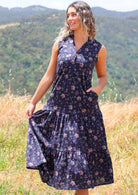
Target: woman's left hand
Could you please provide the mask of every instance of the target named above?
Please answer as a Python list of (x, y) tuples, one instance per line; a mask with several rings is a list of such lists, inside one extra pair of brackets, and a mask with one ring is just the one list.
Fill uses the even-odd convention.
[(100, 92), (97, 87), (92, 87), (88, 89), (87, 90), (86, 92), (94, 91), (98, 96)]

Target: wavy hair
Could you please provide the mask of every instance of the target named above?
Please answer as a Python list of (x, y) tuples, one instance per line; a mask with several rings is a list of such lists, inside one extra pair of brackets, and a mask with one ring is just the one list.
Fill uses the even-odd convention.
[(76, 12), (81, 21), (81, 26), (84, 27), (85, 31), (87, 32), (89, 37), (92, 38), (94, 38), (96, 34), (96, 28), (95, 19), (93, 15), (91, 7), (85, 2), (83, 1), (78, 1), (71, 3), (68, 7), (66, 11), (66, 19), (63, 29), (62, 27), (57, 38), (56, 39), (57, 41), (63, 39), (63, 38), (71, 35), (74, 34), (74, 31), (70, 29), (70, 27), (67, 22), (67, 16), (68, 10), (70, 7), (74, 7), (76, 10)]

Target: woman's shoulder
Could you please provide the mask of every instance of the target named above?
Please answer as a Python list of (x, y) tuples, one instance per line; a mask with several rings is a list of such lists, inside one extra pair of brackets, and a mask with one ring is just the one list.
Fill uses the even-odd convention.
[(56, 41), (58, 45), (58, 46), (59, 51), (61, 48), (66, 46), (67, 48), (67, 44), (72, 40), (71, 36), (68, 36), (64, 37)]
[(91, 38), (90, 44), (93, 49), (98, 52), (102, 49), (100, 48), (104, 48), (103, 47), (105, 48), (106, 47), (102, 44), (104, 43), (102, 43), (96, 39), (94, 37), (92, 40)]
[(94, 46), (100, 46), (100, 48), (103, 44), (95, 38), (94, 38), (92, 39), (91, 39)]

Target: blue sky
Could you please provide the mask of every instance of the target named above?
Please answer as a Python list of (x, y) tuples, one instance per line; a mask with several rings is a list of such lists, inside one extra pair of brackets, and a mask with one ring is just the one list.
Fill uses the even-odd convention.
[[(0, 6), (11, 8), (16, 7), (26, 7), (32, 5), (41, 5), (50, 8), (62, 9), (66, 9), (69, 4), (75, 1), (69, 0), (0, 0)], [(95, 7), (99, 6), (109, 10), (122, 11), (130, 11), (138, 9), (138, 0), (85, 0), (91, 7)]]

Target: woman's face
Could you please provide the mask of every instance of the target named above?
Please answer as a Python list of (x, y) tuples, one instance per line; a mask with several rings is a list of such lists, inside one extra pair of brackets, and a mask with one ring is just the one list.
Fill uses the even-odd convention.
[(69, 7), (67, 14), (67, 22), (70, 27), (71, 30), (77, 30), (81, 28), (81, 23), (80, 19), (77, 14), (76, 11), (77, 10), (73, 7)]

